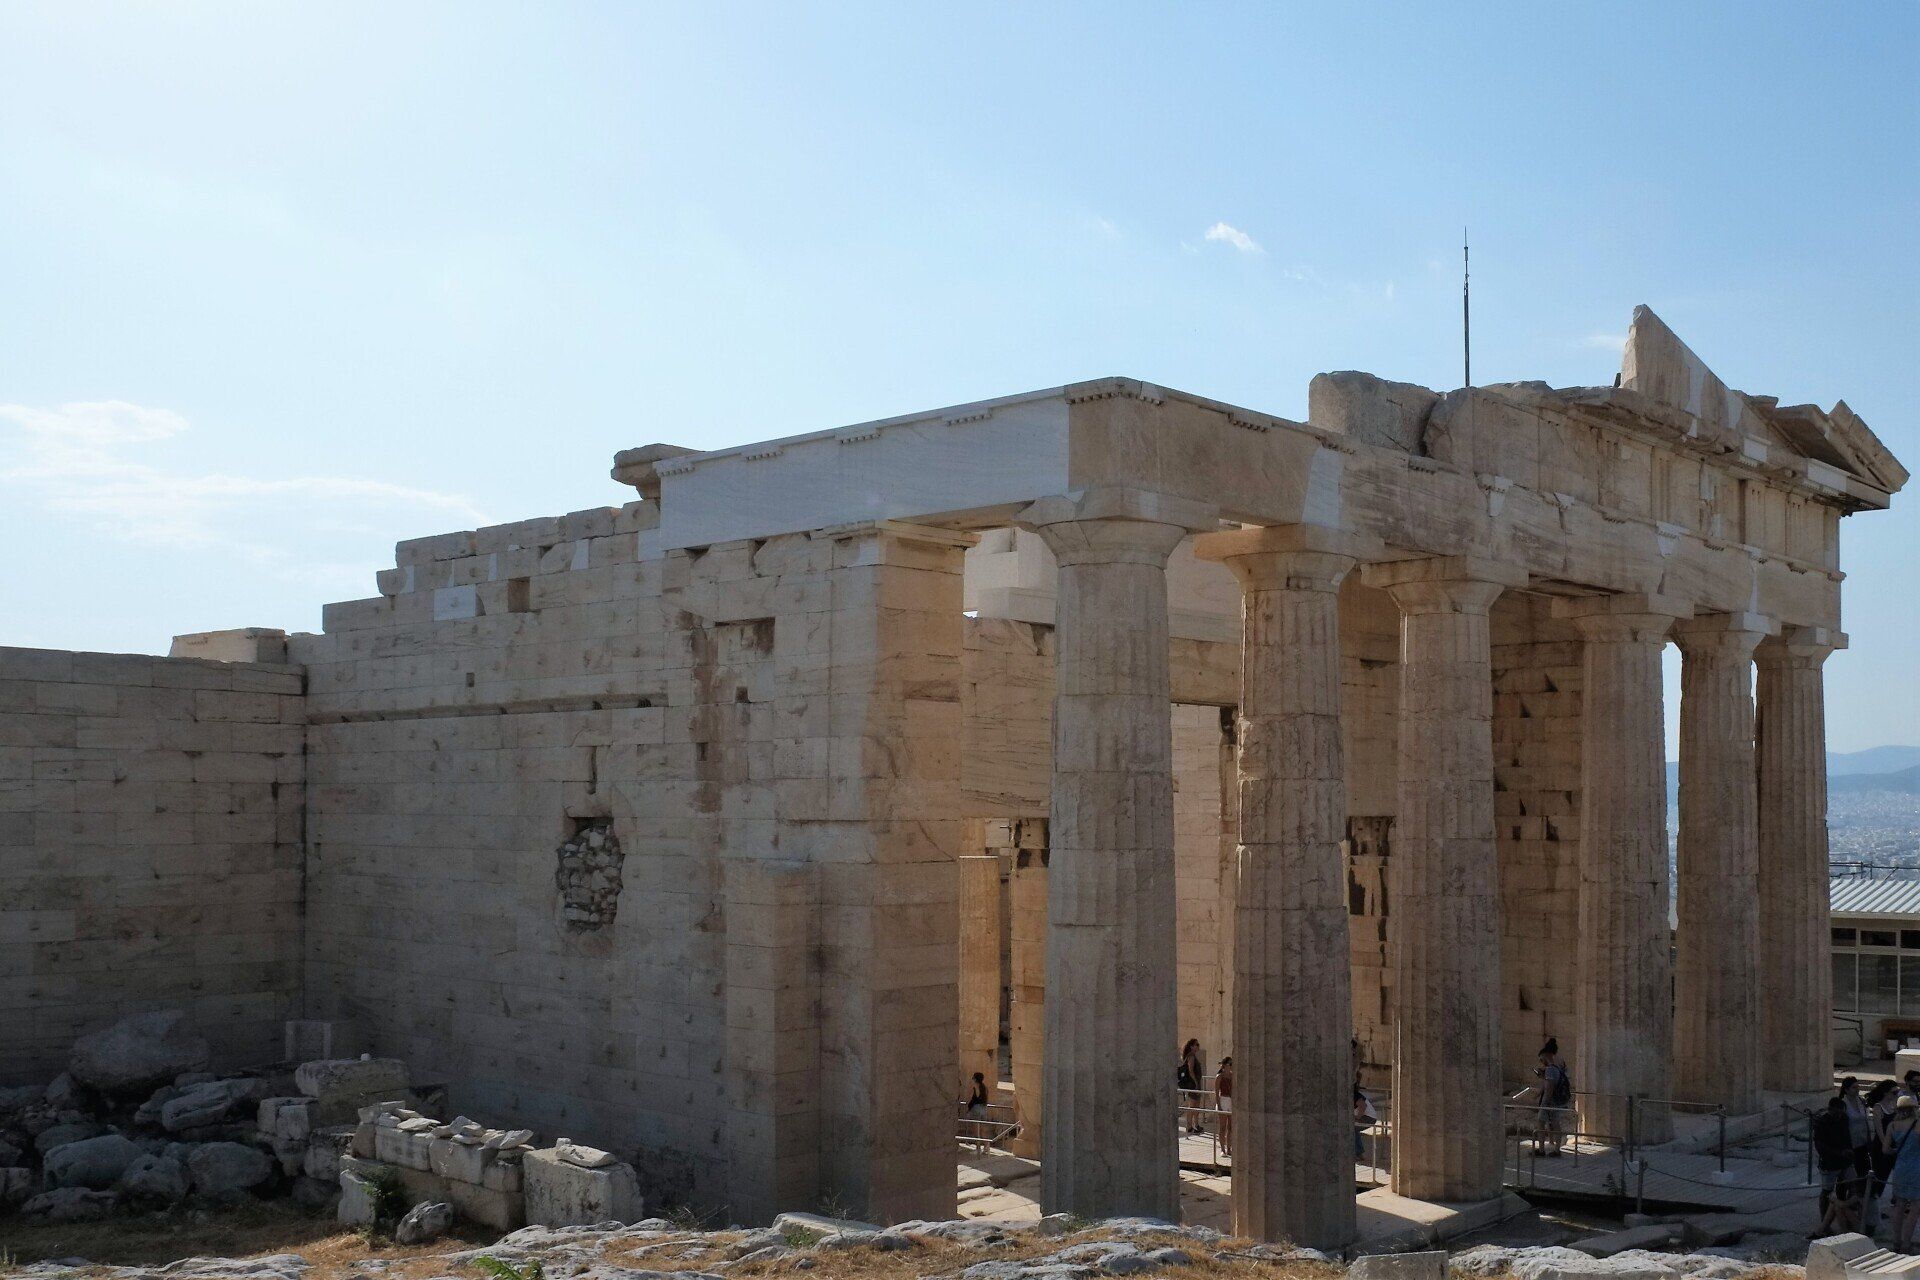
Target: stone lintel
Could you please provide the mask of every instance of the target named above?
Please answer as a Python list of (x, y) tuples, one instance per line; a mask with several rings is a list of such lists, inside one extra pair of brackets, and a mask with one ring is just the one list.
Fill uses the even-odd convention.
[(1577, 622), (1586, 618), (1650, 617), (1671, 620), (1687, 619), (1694, 615), (1694, 606), (1680, 597), (1648, 593), (1622, 593), (1618, 594), (1557, 597), (1552, 601), (1552, 615), (1557, 619)]
[(1016, 523), (1038, 531), (1054, 524), (1101, 520), (1121, 520), (1157, 523), (1178, 527), (1194, 533), (1207, 532), (1219, 528), (1219, 509), (1213, 505), (1182, 497), (1123, 486), (1102, 486), (1037, 499), (1016, 516)]
[(1283, 525), (1250, 527), (1203, 534), (1195, 538), (1193, 549), (1198, 559), (1226, 562), (1242, 557), (1307, 553), (1341, 556), (1363, 562), (1376, 558), (1384, 552), (1384, 544), (1377, 537), (1348, 530), (1310, 524)]
[(842, 523), (810, 531), (809, 538), (839, 541), (867, 537), (889, 537), (924, 545), (969, 548), (979, 542), (979, 535), (972, 532), (894, 520), (873, 520)]
[(1368, 586), (1384, 589), (1419, 583), (1482, 583), (1508, 589), (1524, 588), (1530, 583), (1530, 575), (1524, 567), (1507, 562), (1472, 556), (1430, 556), (1367, 564), (1363, 569), (1363, 578)]

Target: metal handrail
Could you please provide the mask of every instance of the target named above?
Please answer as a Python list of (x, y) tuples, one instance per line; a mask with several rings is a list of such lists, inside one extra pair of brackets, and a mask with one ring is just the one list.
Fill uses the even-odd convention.
[[(1020, 1127), (1016, 1119), (996, 1119), (972, 1115), (967, 1104), (961, 1103), (957, 1137), (960, 1145), (973, 1147), (982, 1152), (1000, 1144), (1018, 1132)], [(1005, 1104), (987, 1103), (980, 1105), (980, 1110), (1012, 1116), (1016, 1109)]]

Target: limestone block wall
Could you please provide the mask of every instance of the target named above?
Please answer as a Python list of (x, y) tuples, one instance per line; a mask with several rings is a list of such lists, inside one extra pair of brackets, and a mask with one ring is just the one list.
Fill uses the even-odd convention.
[[(958, 562), (967, 537), (874, 524), (658, 554), (651, 545), (658, 507), (642, 503), (403, 543), (378, 598), (329, 607), (326, 634), (292, 640), (312, 676), (309, 1011), (358, 1021), (378, 1048), (451, 1085), (452, 1105), (641, 1154), (651, 1200), (726, 1207), (739, 1219), (828, 1198), (890, 1219), (952, 1212), (953, 858), (959, 847), (962, 623)], [(594, 863), (593, 911), (568, 910), (581, 870), (562, 861), (587, 828), (606, 830), (620, 857)]]
[(1541, 598), (1515, 596), (1496, 609), (1493, 649), (1495, 808), (1502, 909), (1502, 1066), (1509, 1083), (1530, 1083), (1538, 1049), (1547, 1036), (1558, 1037), (1563, 1055), (1571, 1062), (1575, 1040), (1575, 957), (1578, 924), (1581, 643), (1568, 625), (1550, 619)]
[[(377, 598), (327, 606), (324, 634), (292, 637), (292, 657), (307, 665), (311, 688), (307, 1005), (310, 1016), (353, 1020), (376, 1052), (406, 1059), (417, 1078), (447, 1082), (454, 1107), (652, 1155), (653, 1192), (724, 1194), (694, 1176), (724, 1167), (718, 1136), (724, 1116), (722, 868), (695, 848), (694, 638), (668, 627), (662, 559), (643, 556), (645, 509), (635, 507), (404, 542)], [(561, 850), (583, 826), (606, 819), (623, 853), (611, 923), (572, 929), (564, 915)], [(750, 635), (721, 633), (707, 643), (712, 675), (753, 691), (763, 662)], [(676, 649), (680, 710), (669, 713), (669, 645)]]
[(282, 1020), (295, 1012), (298, 1000), (305, 701), (297, 667), (0, 647), (0, 1029), (0, 1083), (43, 1082), (61, 1070), (73, 1039), (128, 1014), (165, 1006), (187, 1009), (223, 1064), (254, 1064), (280, 1057)]
[(1053, 628), (1047, 625), (994, 617), (964, 618), (962, 703), (966, 746), (961, 763), (966, 815), (977, 819), (1047, 817), (1050, 798), (1054, 669)]

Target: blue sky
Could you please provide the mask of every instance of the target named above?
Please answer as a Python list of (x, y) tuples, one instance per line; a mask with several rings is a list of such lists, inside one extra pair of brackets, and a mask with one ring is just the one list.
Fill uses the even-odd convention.
[[(0, 643), (153, 651), (175, 632), (245, 624), (315, 629), (322, 601), (366, 595), (397, 538), (623, 500), (605, 472), (615, 449), (660, 439), (703, 448), (1118, 372), (1297, 417), (1315, 371), (1354, 367), (1437, 386), (1458, 385), (1458, 243), (1473, 227), (1476, 379), (1606, 383), (1632, 306), (1648, 302), (1733, 385), (1794, 401), (1847, 399), (1910, 464), (1920, 457), (1911, 393), (1920, 345), (1920, 9), (1910, 4), (1486, 6), (1449, 14), (1428, 5), (620, 5), (58, 3), (0, 8), (0, 537)], [(1848, 521), (1846, 611), (1855, 649), (1830, 665), (1831, 745), (1839, 750), (1918, 739), (1915, 489), (1895, 512)]]

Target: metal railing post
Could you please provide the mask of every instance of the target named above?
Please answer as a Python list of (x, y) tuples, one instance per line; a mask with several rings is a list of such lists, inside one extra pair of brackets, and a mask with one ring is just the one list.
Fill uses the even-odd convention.
[(1726, 1172), (1726, 1114), (1724, 1105), (1717, 1106), (1719, 1135), (1719, 1171), (1723, 1176)]
[(1638, 1162), (1636, 1197), (1636, 1213), (1644, 1214), (1644, 1188), (1646, 1169), (1646, 1164), (1643, 1157)]

